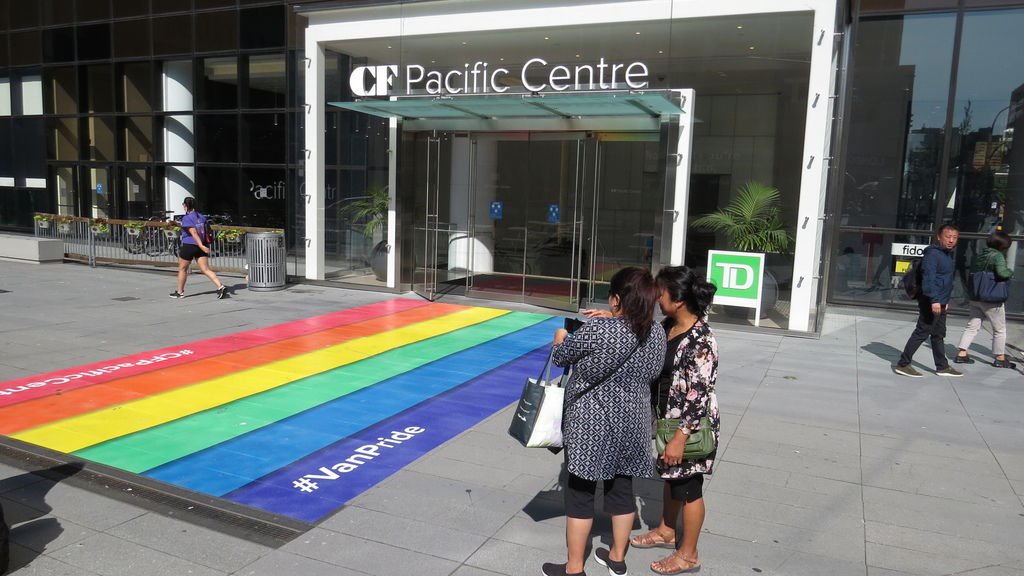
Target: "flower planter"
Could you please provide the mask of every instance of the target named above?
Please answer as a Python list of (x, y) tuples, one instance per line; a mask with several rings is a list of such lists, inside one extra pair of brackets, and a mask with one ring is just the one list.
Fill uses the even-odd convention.
[(36, 222), (38, 226), (39, 229), (48, 229), (50, 226), (50, 221), (48, 220), (37, 220)]
[(105, 235), (109, 232), (109, 227), (103, 226), (91, 225), (90, 229), (93, 234), (98, 236)]
[(65, 234), (67, 234), (71, 232), (71, 225), (69, 224), (61, 223), (63, 224), (58, 224), (57, 229), (58, 233)]
[(139, 236), (141, 233), (141, 229), (137, 228), (125, 228), (126, 234), (129, 236)]
[(163, 231), (165, 236), (169, 239), (173, 240), (173, 239), (177, 238), (180, 234), (181, 233), (177, 230), (170, 230), (168, 229)]

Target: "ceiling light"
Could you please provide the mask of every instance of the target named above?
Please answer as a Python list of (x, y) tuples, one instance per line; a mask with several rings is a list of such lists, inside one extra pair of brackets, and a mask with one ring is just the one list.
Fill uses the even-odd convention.
[(392, 49), (392, 46), (390, 45), (387, 46), (388, 49)]
[(575, 56), (576, 58), (580, 58), (581, 56), (580, 54), (576, 54)]
[(543, 39), (546, 41), (551, 39), (547, 36), (546, 35)]
[(736, 28), (738, 30), (740, 30), (744, 28), (742, 25), (737, 25)]
[(755, 46), (750, 46), (749, 45), (748, 50), (755, 50)]
[(659, 55), (660, 54), (664, 54), (664, 51), (662, 50), (658, 50)]
[(465, 45), (467, 45), (467, 43), (468, 42), (464, 41), (460, 44)]
[(640, 31), (636, 31), (635, 34), (636, 35), (641, 35), (641, 32)]

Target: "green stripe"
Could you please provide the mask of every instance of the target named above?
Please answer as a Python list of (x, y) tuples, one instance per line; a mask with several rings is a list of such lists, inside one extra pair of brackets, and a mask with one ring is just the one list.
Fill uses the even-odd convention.
[[(211, 409), (77, 451), (74, 455), (135, 473), (151, 469), (284, 419), (453, 354), (547, 320), (551, 316), (529, 313), (513, 312), (496, 318), (393, 350)], [(496, 356), (494, 361), (497, 365), (512, 359)]]

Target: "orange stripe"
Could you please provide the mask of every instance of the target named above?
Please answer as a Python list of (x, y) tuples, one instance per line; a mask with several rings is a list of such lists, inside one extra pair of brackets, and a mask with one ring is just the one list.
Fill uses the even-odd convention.
[(60, 395), (49, 396), (0, 408), (0, 434), (9, 435), (20, 431), (95, 411), (167, 391), (205, 381), (341, 343), (349, 340), (389, 331), (411, 324), (434, 319), (469, 307), (436, 303), (430, 305), (298, 337), (227, 353), (181, 366), (172, 367), (70, 391)]

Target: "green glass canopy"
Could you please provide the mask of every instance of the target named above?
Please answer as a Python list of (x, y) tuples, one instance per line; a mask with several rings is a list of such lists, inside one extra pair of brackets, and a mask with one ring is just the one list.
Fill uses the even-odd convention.
[(665, 115), (680, 115), (682, 111), (679, 104), (674, 103), (661, 93), (601, 93), (596, 94), (506, 95), (485, 97), (467, 96), (428, 98), (424, 97), (412, 97), (394, 100), (366, 100), (351, 102), (330, 102), (334, 106), (385, 118), (416, 119), (488, 119), (515, 118), (567, 118), (640, 116), (656, 118)]

